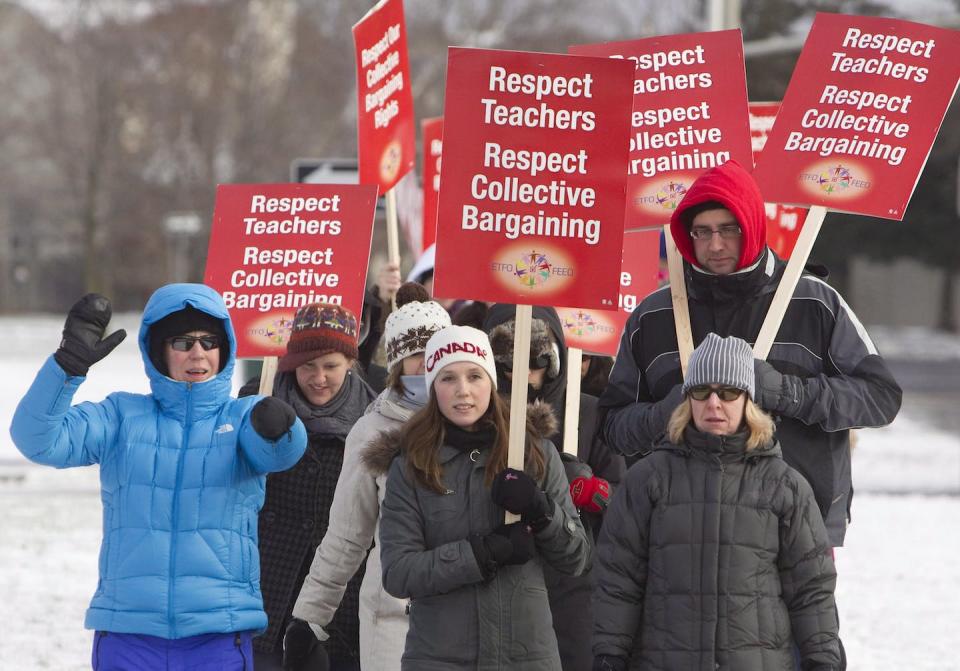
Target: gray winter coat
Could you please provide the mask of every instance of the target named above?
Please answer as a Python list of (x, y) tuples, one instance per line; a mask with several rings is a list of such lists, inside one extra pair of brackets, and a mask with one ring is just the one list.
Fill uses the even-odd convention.
[(794, 671), (793, 644), (798, 645), (805, 668), (826, 671), (841, 668), (834, 589), (836, 577), (826, 532), (808, 482), (782, 460), (778, 443), (746, 452), (743, 434), (723, 437), (705, 434), (688, 427), (683, 444), (660, 443), (653, 453), (632, 467), (608, 510), (596, 553), (593, 654), (630, 657), (629, 669), (649, 671)]
[(415, 483), (403, 457), (395, 459), (390, 469), (381, 518), (381, 556), (385, 589), (394, 596), (412, 598), (410, 624), (402, 666), (404, 670), (429, 671), (475, 669), (479, 671), (503, 670), (556, 671), (560, 665), (541, 562), (574, 576), (584, 571), (590, 560), (589, 541), (570, 498), (567, 480), (556, 448), (544, 439), (541, 443), (547, 469), (541, 486), (554, 503), (553, 520), (535, 536), (539, 556), (523, 565), (501, 567), (490, 580), (485, 581), (467, 538), (488, 533), (503, 523), (504, 511), (493, 503), (483, 475), (490, 450), (470, 452), (446, 445), (439, 448), (447, 494), (438, 494)]

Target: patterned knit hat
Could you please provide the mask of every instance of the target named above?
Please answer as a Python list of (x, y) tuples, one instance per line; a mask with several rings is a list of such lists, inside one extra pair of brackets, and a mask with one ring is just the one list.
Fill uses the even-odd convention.
[(315, 358), (331, 352), (340, 352), (350, 359), (358, 359), (358, 326), (356, 317), (350, 310), (342, 306), (324, 303), (313, 303), (299, 308), (295, 315), (286, 353), (278, 362), (278, 372), (289, 372)]
[(464, 361), (474, 363), (482, 367), (490, 377), (494, 390), (497, 386), (497, 374), (489, 339), (483, 331), (467, 326), (450, 326), (436, 332), (428, 341), (425, 352), (425, 373), (427, 388), (432, 391), (432, 383), (442, 368), (450, 364)]
[(754, 356), (751, 348), (747, 342), (734, 336), (723, 338), (714, 333), (709, 333), (693, 352), (690, 358), (686, 377), (682, 386), (682, 391), (685, 395), (691, 388), (701, 385), (725, 385), (744, 390), (753, 398), (755, 389)]
[(388, 316), (385, 323), (384, 345), (388, 370), (408, 356), (424, 352), (431, 336), (441, 329), (451, 325), (451, 319), (446, 310), (436, 302), (429, 300), (429, 295), (421, 285), (413, 282), (408, 282), (401, 286), (396, 295), (397, 309)]

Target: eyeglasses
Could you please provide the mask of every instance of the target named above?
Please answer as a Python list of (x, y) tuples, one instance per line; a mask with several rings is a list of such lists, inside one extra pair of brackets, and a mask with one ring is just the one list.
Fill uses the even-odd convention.
[(715, 230), (705, 227), (695, 227), (690, 230), (690, 236), (696, 240), (711, 240), (714, 234), (719, 234), (722, 239), (730, 239), (739, 237), (743, 234), (739, 225), (734, 224), (722, 226)]
[(199, 342), (203, 351), (209, 351), (220, 347), (220, 338), (215, 335), (205, 335), (203, 336), (177, 336), (171, 338), (167, 341), (172, 349), (177, 351), (186, 352), (191, 350), (195, 343)]
[(715, 392), (721, 400), (727, 402), (737, 400), (745, 391), (735, 387), (724, 386), (699, 385), (689, 389), (687, 393), (693, 399), (699, 401), (705, 401)]

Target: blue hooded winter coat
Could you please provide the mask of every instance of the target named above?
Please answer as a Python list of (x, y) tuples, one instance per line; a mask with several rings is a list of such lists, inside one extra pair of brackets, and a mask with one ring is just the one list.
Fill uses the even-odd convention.
[[(175, 639), (208, 633), (223, 633), (264, 629), (267, 623), (259, 585), (257, 518), (264, 499), (266, 473), (288, 469), (300, 459), (306, 447), (306, 432), (299, 418), (289, 432), (273, 443), (259, 436), (250, 423), (250, 411), (262, 396), (231, 399), (231, 381), (235, 363), (236, 339), (224, 302), (214, 290), (199, 284), (169, 284), (156, 291), (146, 305), (138, 341), (152, 394), (113, 393), (99, 403), (86, 402), (71, 406), (73, 395), (85, 377), (67, 376), (52, 356), (46, 361), (15, 413), (10, 432), (18, 449), (32, 461), (61, 468), (99, 464), (103, 510), (103, 538), (99, 559), (99, 582), (85, 620), (86, 628)], [(153, 323), (189, 305), (222, 320), (230, 345), (226, 363), (218, 375), (201, 383), (178, 382), (158, 372), (149, 356), (149, 329)]]

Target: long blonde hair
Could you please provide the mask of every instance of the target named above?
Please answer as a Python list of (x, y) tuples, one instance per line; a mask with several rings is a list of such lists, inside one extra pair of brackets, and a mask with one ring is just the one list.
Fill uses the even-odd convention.
[[(775, 424), (772, 418), (765, 412), (748, 396), (745, 401), (744, 416), (744, 422), (750, 431), (746, 444), (747, 451), (755, 449), (772, 441), (775, 430)], [(672, 413), (668, 423), (667, 435), (671, 442), (678, 444), (683, 440), (683, 433), (686, 427), (692, 423), (692, 411), (689, 397), (684, 396), (684, 401)]]
[[(410, 418), (404, 427), (401, 439), (401, 451), (405, 456), (411, 473), (420, 485), (434, 492), (442, 493), (446, 490), (442, 480), (443, 471), (438, 458), (439, 450), (445, 440), (444, 419), (435, 396), (432, 391), (426, 405)], [(485, 468), (485, 483), (489, 486), (496, 475), (506, 467), (509, 447), (509, 407), (497, 393), (495, 389), (491, 388), (491, 399), (486, 413), (477, 421), (478, 425), (491, 424), (496, 432), (492, 451)], [(534, 428), (528, 419), (526, 426), (525, 471), (538, 481), (543, 478), (545, 471), (545, 458)]]

